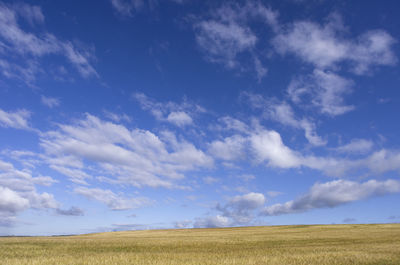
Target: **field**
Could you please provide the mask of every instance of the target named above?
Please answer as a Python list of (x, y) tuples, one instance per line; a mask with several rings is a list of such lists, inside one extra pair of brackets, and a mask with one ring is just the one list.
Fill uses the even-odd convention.
[(253, 227), (209, 229), (160, 230), (115, 232), (63, 237), (6, 237), (0, 238), (0, 264), (4, 265), (45, 264), (106, 264), (207, 264), (316, 264), (379, 264), (386, 265), (393, 264), (400, 265), (400, 224), (374, 224), (372, 225), (335, 225)]

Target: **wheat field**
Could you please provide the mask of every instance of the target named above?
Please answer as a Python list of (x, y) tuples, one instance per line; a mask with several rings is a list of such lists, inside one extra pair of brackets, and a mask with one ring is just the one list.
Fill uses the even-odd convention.
[(130, 231), (102, 233), (74, 236), (46, 237), (0, 237), (0, 265), (36, 265), (60, 264), (81, 265), (102, 264), (106, 265), (119, 264), (255, 264), (320, 264), (341, 264), (345, 265), (358, 264), (369, 264), (396, 265), (400, 264), (400, 224), (373, 224), (369, 225), (329, 225), (295, 226), (247, 227), (235, 228), (164, 230)]

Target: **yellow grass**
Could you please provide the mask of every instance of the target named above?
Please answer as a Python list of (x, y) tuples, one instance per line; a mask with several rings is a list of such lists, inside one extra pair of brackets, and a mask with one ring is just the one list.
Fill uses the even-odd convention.
[(0, 264), (4, 265), (45, 264), (68, 264), (72, 265), (85, 264), (189, 264), (292, 264), (344, 264), (365, 264), (400, 265), (400, 224), (375, 224), (373, 225), (327, 225), (305, 226), (245, 227), (241, 228), (203, 229), (168, 230), (138, 231), (116, 232), (64, 237), (18, 237), (0, 238)]

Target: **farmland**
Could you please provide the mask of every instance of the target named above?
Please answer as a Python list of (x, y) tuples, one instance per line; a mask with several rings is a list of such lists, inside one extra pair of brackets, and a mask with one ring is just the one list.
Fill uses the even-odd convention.
[(2, 265), (46, 264), (69, 264), (73, 265), (84, 264), (187, 264), (344, 264), (380, 264), (384, 265), (393, 264), (400, 265), (400, 224), (371, 224), (369, 225), (328, 225), (251, 227), (200, 229), (157, 230), (113, 232), (73, 236), (49, 237), (6, 237), (0, 238), (0, 260)]

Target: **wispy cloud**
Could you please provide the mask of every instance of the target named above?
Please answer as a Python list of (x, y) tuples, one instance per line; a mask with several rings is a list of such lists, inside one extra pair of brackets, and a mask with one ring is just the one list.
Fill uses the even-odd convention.
[(127, 210), (144, 206), (151, 204), (151, 202), (149, 199), (141, 197), (136, 198), (132, 197), (126, 197), (119, 195), (121, 194), (116, 194), (110, 190), (106, 190), (98, 188), (93, 188), (79, 187), (74, 189), (75, 193), (82, 195), (90, 199), (103, 203), (113, 210)]
[[(56, 55), (63, 57), (72, 65), (76, 68), (79, 73), (84, 77), (94, 76), (98, 78), (98, 74), (90, 62), (94, 56), (91, 51), (78, 46), (69, 41), (62, 41), (54, 35), (45, 31), (39, 34), (33, 29), (36, 24), (44, 24), (44, 16), (40, 7), (26, 4), (20, 4), (12, 5), (0, 4), (0, 37), (3, 42), (3, 48), (0, 52), (4, 55), (0, 63), (0, 69), (5, 77), (23, 79), (24, 82), (31, 85), (35, 78), (37, 73), (43, 71), (44, 67), (40, 62), (40, 58), (45, 56)], [(32, 25), (31, 31), (24, 30), (20, 25), (21, 20), (25, 20)], [(12, 58), (16, 56), (20, 58), (26, 64), (21, 64)]]
[(322, 114), (333, 116), (341, 115), (354, 109), (354, 106), (344, 104), (344, 95), (352, 93), (354, 82), (329, 71), (326, 71), (315, 69), (311, 75), (298, 77), (292, 80), (287, 90), (289, 98), (296, 104), (303, 106), (307, 105), (310, 103), (319, 110)]
[(120, 15), (129, 17), (133, 15), (134, 11), (140, 10), (143, 6), (144, 4), (143, 0), (110, 0), (111, 4), (115, 11), (117, 11)]
[(326, 141), (321, 138), (316, 132), (316, 124), (309, 119), (297, 117), (293, 109), (288, 103), (284, 101), (280, 101), (274, 98), (266, 98), (258, 94), (249, 93), (249, 92), (242, 93), (242, 97), (246, 98), (250, 104), (252, 108), (259, 110), (263, 112), (264, 117), (275, 121), (287, 126), (295, 128), (304, 130), (305, 137), (312, 145), (317, 146), (322, 146), (326, 144)]
[[(52, 157), (45, 162), (50, 163), (50, 167), (69, 176), (75, 176), (71, 180), (80, 180), (91, 179), (85, 171), (85, 161), (92, 163), (91, 170), (104, 177), (100, 179), (110, 182), (130, 184), (138, 187), (145, 186), (157, 187), (161, 186), (170, 188), (175, 187), (174, 181), (183, 178), (186, 171), (212, 166), (213, 160), (203, 152), (187, 141), (176, 139), (174, 134), (165, 132), (161, 138), (152, 132), (135, 128), (131, 130), (120, 124), (104, 121), (94, 116), (87, 114), (85, 119), (81, 120), (74, 124), (59, 124), (59, 130), (43, 133), (40, 140), (46, 156)], [(77, 179), (74, 172), (82, 172), (82, 177)]]
[(353, 139), (347, 144), (338, 147), (334, 149), (336, 151), (340, 153), (359, 154), (363, 154), (367, 153), (372, 149), (374, 144), (372, 141), (364, 139)]
[(14, 112), (7, 112), (1, 109), (0, 110), (0, 126), (5, 127), (7, 127), (19, 129), (30, 129), (29, 123), (29, 119), (31, 115), (32, 114), (28, 111), (23, 109), (22, 110), (18, 110)]
[(41, 103), (50, 108), (56, 107), (60, 105), (60, 100), (56, 98), (51, 97), (47, 97), (43, 95), (41, 97)]
[(278, 30), (277, 13), (267, 7), (256, 1), (247, 1), (244, 5), (235, 4), (224, 4), (219, 8), (210, 13), (208, 17), (197, 19), (194, 24), (197, 45), (203, 50), (207, 60), (224, 65), (227, 69), (235, 69), (249, 71), (238, 57), (243, 54), (250, 55), (251, 60), (245, 62), (252, 65), (252, 72), (254, 69), (256, 77), (260, 81), (267, 73), (267, 69), (260, 59), (262, 57), (256, 46), (258, 41), (257, 35), (251, 28), (249, 24), (253, 21), (259, 21), (265, 24), (274, 31)]

